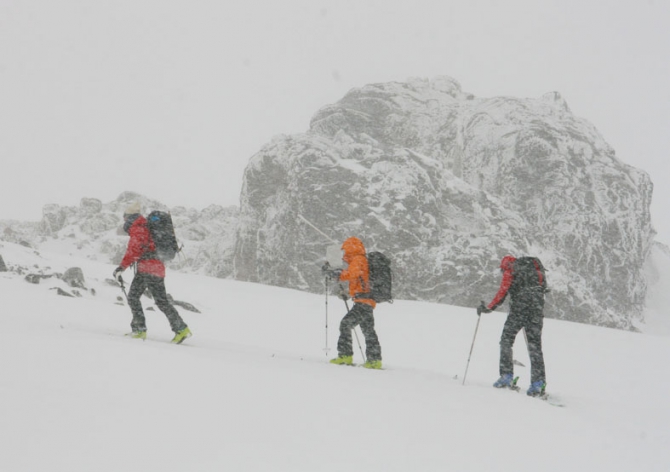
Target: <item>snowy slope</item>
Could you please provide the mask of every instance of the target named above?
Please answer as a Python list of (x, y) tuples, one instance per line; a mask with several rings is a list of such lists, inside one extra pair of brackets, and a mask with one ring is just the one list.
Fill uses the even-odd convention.
[[(311, 471), (566, 471), (670, 471), (670, 410), (667, 406), (670, 395), (670, 337), (646, 335), (548, 319), (544, 335), (549, 390), (568, 406), (559, 408), (521, 394), (490, 388), (497, 375), (498, 340), (505, 317), (500, 312), (482, 316), (465, 386), (462, 379), (477, 319), (474, 310), (427, 303), (398, 301), (375, 310), (386, 371), (328, 365), (325, 350), (325, 297), (276, 287), (169, 272), (167, 282), (168, 292), (197, 306), (201, 314), (180, 310), (195, 335), (180, 346), (168, 344), (171, 334), (162, 313), (147, 311), (149, 340), (143, 342), (124, 338), (131, 318), (127, 307), (113, 304), (121, 290), (104, 283), (115, 267), (88, 260), (75, 260), (3, 242), (2, 251), (6, 264), (47, 264), (57, 271), (76, 264), (83, 268), (90, 290), (80, 298), (60, 297), (48, 288), (59, 281), (30, 284), (14, 272), (0, 273), (3, 339), (0, 348), (3, 374), (0, 378), (0, 457), (5, 471)], [(328, 343), (332, 357), (344, 304), (330, 297)], [(521, 338), (514, 357), (528, 367), (529, 363)], [(517, 367), (523, 388), (528, 385), (529, 368)]]
[(650, 255), (645, 264), (644, 269), (648, 284), (648, 289), (644, 317), (645, 323), (637, 327), (643, 332), (670, 336), (670, 293), (667, 288), (670, 287), (670, 248), (664, 244), (656, 242), (651, 249)]

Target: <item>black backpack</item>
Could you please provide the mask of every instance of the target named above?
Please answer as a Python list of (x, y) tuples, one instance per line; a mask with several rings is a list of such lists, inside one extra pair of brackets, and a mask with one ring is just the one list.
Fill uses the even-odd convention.
[(370, 295), (373, 300), (378, 303), (385, 302), (393, 303), (392, 292), (392, 272), (390, 266), (391, 262), (382, 252), (370, 252), (367, 256), (369, 271)]
[(513, 281), (509, 291), (513, 295), (524, 289), (529, 289), (540, 288), (544, 294), (547, 288), (545, 269), (541, 262), (537, 257), (525, 256), (516, 259), (513, 266)]
[(152, 255), (164, 262), (172, 261), (180, 250), (177, 242), (172, 219), (170, 213), (159, 211), (152, 211), (147, 217), (147, 226), (151, 237), (155, 246), (155, 251)]

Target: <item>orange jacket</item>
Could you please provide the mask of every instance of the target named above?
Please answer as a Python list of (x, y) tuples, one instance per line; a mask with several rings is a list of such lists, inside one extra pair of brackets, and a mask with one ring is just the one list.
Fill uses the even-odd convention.
[(340, 276), (340, 280), (349, 283), (349, 295), (355, 302), (369, 304), (372, 308), (376, 308), (376, 302), (370, 298), (362, 298), (358, 295), (364, 294), (369, 296), (370, 287), (369, 284), (369, 268), (365, 250), (362, 242), (357, 237), (349, 237), (343, 244), (341, 248), (344, 252), (343, 259), (348, 265), (347, 269), (343, 270)]

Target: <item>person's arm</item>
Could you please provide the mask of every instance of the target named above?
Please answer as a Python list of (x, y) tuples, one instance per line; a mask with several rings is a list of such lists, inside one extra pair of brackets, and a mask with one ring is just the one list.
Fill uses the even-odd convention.
[(488, 306), (488, 309), (494, 310), (503, 303), (507, 295), (513, 280), (513, 275), (511, 270), (507, 270), (503, 272), (503, 276), (500, 287), (497, 293), (494, 298)]
[(144, 252), (146, 244), (143, 240), (143, 232), (141, 227), (133, 226), (129, 232), (130, 238), (126, 252), (120, 264), (120, 268), (126, 269), (140, 258)]

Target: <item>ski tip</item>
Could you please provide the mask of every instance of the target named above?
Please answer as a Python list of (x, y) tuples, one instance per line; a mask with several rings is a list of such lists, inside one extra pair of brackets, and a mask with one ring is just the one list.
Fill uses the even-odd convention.
[(566, 406), (565, 404), (554, 397), (550, 396), (548, 393), (544, 393), (544, 394), (538, 397), (539, 398), (544, 401), (553, 406), (560, 407), (562, 407), (561, 408)]

